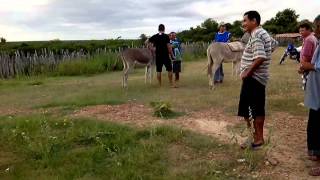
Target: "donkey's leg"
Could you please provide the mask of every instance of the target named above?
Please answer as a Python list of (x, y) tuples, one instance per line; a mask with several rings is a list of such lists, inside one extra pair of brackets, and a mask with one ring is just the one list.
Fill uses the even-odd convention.
[(235, 69), (235, 62), (233, 60), (232, 65), (232, 77), (234, 77)]
[(237, 76), (237, 72), (239, 72), (237, 70), (238, 66), (236, 61), (232, 61), (232, 76), (233, 78)]
[(218, 69), (220, 66), (222, 62), (220, 60), (218, 63), (216, 60), (213, 64), (212, 72), (211, 85), (212, 83), (211, 90), (214, 90), (215, 88), (214, 78), (213, 78), (215, 73)]
[(147, 84), (148, 78), (149, 71), (148, 73), (149, 70), (148, 66), (148, 64), (145, 68), (145, 84)]
[(127, 63), (123, 58), (123, 69), (122, 82), (122, 87), (125, 88), (125, 79), (126, 73), (128, 66), (127, 67)]
[(209, 88), (212, 89), (213, 87), (213, 77), (212, 73), (213, 75), (212, 69), (213, 65), (213, 61), (212, 61), (210, 53), (208, 51), (208, 65), (207, 63), (208, 68), (207, 72), (209, 81)]
[(236, 77), (239, 78), (240, 74), (241, 62), (239, 61), (236, 62), (236, 68), (235, 66), (236, 70)]
[(152, 67), (153, 66), (149, 65), (147, 67), (148, 71), (147, 69), (147, 77), (149, 80), (150, 85), (152, 82)]
[(151, 72), (152, 74), (151, 69), (151, 65), (147, 65), (146, 67), (145, 74), (145, 83), (146, 85), (148, 81), (148, 79), (151, 85)]
[(134, 64), (127, 62), (127, 68), (124, 74), (124, 87), (127, 88), (128, 86), (128, 77), (129, 73), (134, 66)]

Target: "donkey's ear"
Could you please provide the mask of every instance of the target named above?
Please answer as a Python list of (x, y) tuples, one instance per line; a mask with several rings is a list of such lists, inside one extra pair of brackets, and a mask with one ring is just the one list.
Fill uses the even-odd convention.
[(149, 38), (147, 39), (146, 40), (144, 43), (146, 45), (150, 44), (150, 42)]

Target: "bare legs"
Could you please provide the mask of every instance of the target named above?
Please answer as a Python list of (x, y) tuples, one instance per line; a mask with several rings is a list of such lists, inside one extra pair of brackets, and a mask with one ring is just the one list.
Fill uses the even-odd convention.
[(265, 117), (263, 116), (258, 116), (260, 117), (256, 117), (256, 118), (253, 123), (254, 123), (255, 135), (254, 140), (254, 144), (264, 144), (264, 127)]
[[(168, 77), (170, 85), (173, 86), (173, 74), (170, 70), (168, 73)], [(157, 72), (157, 78), (159, 86), (162, 86), (162, 83), (161, 72)]]
[[(265, 117), (263, 116), (259, 116), (258, 118), (257, 116), (253, 122), (253, 126), (254, 130), (253, 135), (253, 144), (256, 145), (260, 145), (264, 144), (264, 127)], [(245, 118), (245, 120), (247, 124), (247, 128), (250, 129), (252, 128), (251, 122), (249, 118)]]
[(162, 85), (161, 76), (161, 72), (157, 72), (157, 77), (158, 83), (161, 88)]

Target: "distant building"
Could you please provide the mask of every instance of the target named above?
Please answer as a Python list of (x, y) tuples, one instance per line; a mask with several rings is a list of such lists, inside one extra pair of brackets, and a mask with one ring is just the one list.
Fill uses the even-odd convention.
[(298, 33), (287, 33), (283, 34), (279, 34), (275, 35), (275, 39), (280, 43), (278, 44), (285, 46), (289, 44), (289, 43), (298, 44), (302, 42), (301, 39), (301, 35)]

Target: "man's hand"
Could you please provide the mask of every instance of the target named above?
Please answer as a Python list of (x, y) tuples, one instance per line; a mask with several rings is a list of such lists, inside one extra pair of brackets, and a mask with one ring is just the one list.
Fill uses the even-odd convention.
[(169, 54), (169, 57), (172, 62), (173, 60), (174, 62), (175, 58), (173, 55)]
[(246, 78), (251, 76), (250, 69), (245, 70), (242, 74), (241, 72), (241, 79), (244, 80)]
[(308, 62), (302, 61), (301, 60), (300, 69), (302, 71), (311, 71), (315, 70), (315, 69), (314, 65)]
[(304, 72), (303, 68), (302, 70), (302, 66), (301, 63), (298, 69), (298, 73), (301, 74), (305, 73)]
[(265, 60), (266, 59), (260, 58), (256, 58), (258, 59), (255, 59), (251, 67), (245, 70), (241, 75), (241, 79), (243, 80), (248, 77), (252, 76), (253, 74)]

